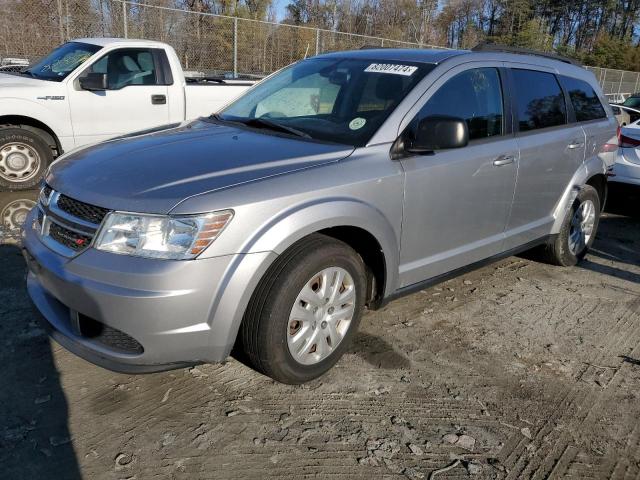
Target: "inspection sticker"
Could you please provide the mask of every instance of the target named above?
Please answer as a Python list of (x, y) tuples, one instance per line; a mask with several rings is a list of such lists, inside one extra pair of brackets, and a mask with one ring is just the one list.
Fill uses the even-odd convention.
[(352, 130), (357, 130), (363, 127), (366, 123), (366, 119), (365, 119), (361, 117), (355, 117), (349, 124), (349, 128)]
[(371, 73), (384, 73), (400, 75), (406, 76), (410, 76), (419, 68), (415, 66), (395, 64), (388, 64), (372, 63), (363, 71)]

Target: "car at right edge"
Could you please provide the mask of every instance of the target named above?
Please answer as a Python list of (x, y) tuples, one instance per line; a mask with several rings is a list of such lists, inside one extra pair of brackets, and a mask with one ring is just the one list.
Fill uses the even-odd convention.
[(637, 121), (629, 125), (619, 127), (618, 134), (618, 149), (612, 175), (609, 179), (610, 182), (621, 184), (636, 186), (640, 186), (640, 126)]

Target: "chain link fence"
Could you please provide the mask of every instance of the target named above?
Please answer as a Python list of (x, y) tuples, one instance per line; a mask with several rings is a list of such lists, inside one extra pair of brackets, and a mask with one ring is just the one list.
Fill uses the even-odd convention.
[(184, 10), (161, 5), (123, 0), (37, 0), (38, 8), (29, 8), (36, 1), (24, 0), (7, 0), (9, 4), (8, 14), (0, 18), (0, 58), (25, 58), (32, 60), (47, 53), (56, 46), (70, 39), (85, 37), (111, 37), (142, 38), (166, 42), (174, 47), (185, 69), (211, 74), (230, 73), (237, 75), (263, 76), (302, 58), (324, 52), (374, 46), (413, 48), (445, 48), (435, 46), (362, 35)]
[(613, 69), (594, 67), (585, 67), (589, 70), (593, 72), (607, 97), (613, 102), (620, 102), (630, 95), (638, 91), (640, 84), (640, 73), (636, 72)]
[[(121, 37), (150, 39), (165, 42), (173, 46), (186, 70), (202, 72), (209, 75), (229, 74), (261, 77), (300, 59), (325, 52), (373, 46), (405, 48), (447, 48), (376, 37), (205, 13), (167, 7), (167, 0), (149, 0), (145, 3), (127, 0), (0, 0), (6, 5), (5, 12), (0, 19), (0, 58), (25, 58), (31, 61), (49, 52), (56, 46), (70, 39), (85, 37)], [(605, 93), (611, 101), (619, 101), (640, 88), (640, 73), (596, 67), (585, 67), (594, 73)]]

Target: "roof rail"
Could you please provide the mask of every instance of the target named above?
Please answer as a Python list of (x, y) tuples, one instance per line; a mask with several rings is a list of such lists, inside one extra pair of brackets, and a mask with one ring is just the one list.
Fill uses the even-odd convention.
[(391, 47), (386, 47), (379, 45), (366, 44), (360, 47), (359, 46), (359, 50), (378, 49), (387, 49)]
[(574, 59), (553, 53), (547, 52), (542, 52), (534, 50), (518, 47), (492, 43), (480, 43), (470, 50), (474, 52), (499, 52), (521, 54), (539, 56), (559, 61), (581, 67), (584, 67), (581, 63)]

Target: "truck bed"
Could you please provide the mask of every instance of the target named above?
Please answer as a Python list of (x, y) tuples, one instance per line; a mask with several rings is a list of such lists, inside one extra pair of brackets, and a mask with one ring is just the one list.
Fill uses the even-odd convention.
[(186, 112), (185, 118), (189, 119), (211, 114), (218, 111), (224, 106), (236, 98), (245, 91), (256, 83), (255, 81), (235, 80), (227, 80), (215, 81), (204, 79), (195, 82), (191, 80), (187, 81), (185, 88)]

